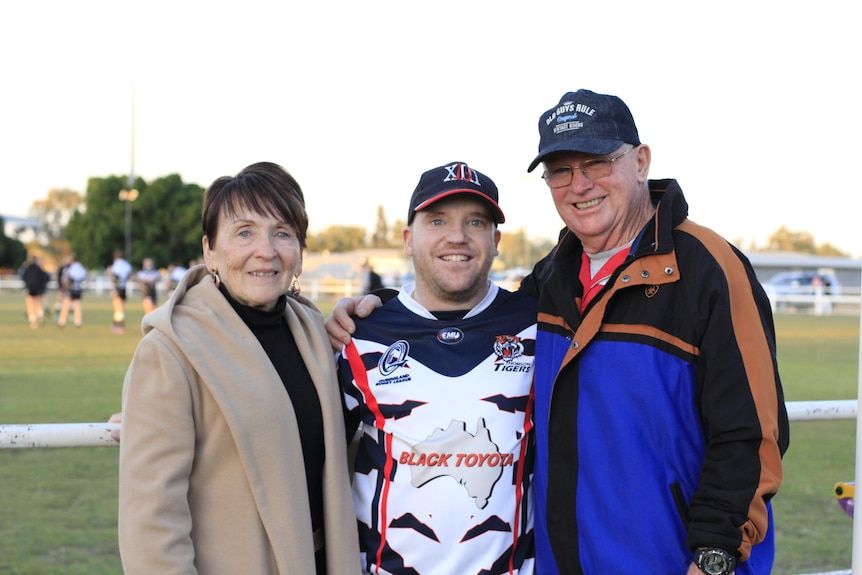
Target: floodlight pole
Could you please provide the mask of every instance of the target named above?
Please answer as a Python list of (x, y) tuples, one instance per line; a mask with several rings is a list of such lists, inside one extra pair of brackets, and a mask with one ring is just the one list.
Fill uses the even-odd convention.
[(132, 92), (131, 129), (131, 149), (130, 169), (126, 189), (119, 191), (119, 199), (125, 202), (125, 257), (128, 262), (132, 261), (131, 247), (132, 248), (131, 204), (138, 196), (138, 191), (134, 188), (135, 180), (135, 88), (133, 79)]
[(138, 191), (130, 186), (131, 189), (127, 190), (121, 190), (119, 193), (119, 199), (125, 202), (125, 257), (127, 261), (131, 262), (131, 249), (132, 241), (131, 218), (131, 204), (138, 196)]

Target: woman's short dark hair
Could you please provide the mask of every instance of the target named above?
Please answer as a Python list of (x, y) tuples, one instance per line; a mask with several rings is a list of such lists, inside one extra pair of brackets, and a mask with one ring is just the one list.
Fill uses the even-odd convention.
[(230, 216), (243, 209), (264, 215), (269, 215), (285, 221), (294, 227), (301, 247), (305, 248), (308, 222), (303, 193), (297, 181), (280, 165), (269, 162), (259, 162), (246, 167), (235, 176), (223, 176), (215, 180), (205, 192), (201, 216), (201, 222), (204, 235), (208, 238), (210, 246), (214, 246), (217, 235), (219, 219), (222, 213)]

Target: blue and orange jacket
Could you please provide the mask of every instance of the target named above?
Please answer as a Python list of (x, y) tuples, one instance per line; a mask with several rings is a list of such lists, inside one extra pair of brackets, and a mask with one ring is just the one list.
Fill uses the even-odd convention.
[(582, 254), (581, 241), (564, 229), (555, 250), (538, 264), (521, 288), (539, 297), (535, 392), (537, 456), (535, 473), (537, 568), (539, 574), (685, 573), (695, 548), (717, 546), (736, 553), (741, 560), (736, 574), (769, 574), (774, 556), (774, 533), (770, 501), (782, 481), (782, 457), (788, 446), (789, 428), (777, 366), (773, 321), (768, 300), (745, 256), (714, 232), (687, 220), (688, 206), (675, 180), (650, 180), (650, 191), (657, 212), (632, 245), (629, 255), (583, 312), (579, 311), (583, 292), (578, 277)]

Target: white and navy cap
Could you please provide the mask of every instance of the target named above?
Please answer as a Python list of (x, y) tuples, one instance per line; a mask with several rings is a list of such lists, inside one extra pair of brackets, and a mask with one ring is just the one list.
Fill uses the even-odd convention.
[(437, 201), (456, 194), (472, 194), (483, 200), (489, 205), (495, 223), (499, 224), (505, 222), (505, 217), (498, 204), (498, 189), (491, 179), (463, 162), (452, 162), (445, 165), (431, 169), (423, 173), (417, 186), (411, 198), (407, 222), (409, 226), (412, 222), (416, 212), (420, 211)]

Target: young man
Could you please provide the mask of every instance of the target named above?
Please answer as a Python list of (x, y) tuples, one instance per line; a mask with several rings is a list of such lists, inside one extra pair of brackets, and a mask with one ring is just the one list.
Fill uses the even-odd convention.
[(487, 279), (501, 235), (496, 226), (504, 221), (494, 182), (462, 162), (455, 162), (424, 172), (412, 196), (404, 235), (405, 253), (412, 258), (417, 279), (367, 319), (357, 321), (356, 331), (339, 358), (339, 377), (345, 396), (349, 436), (359, 427), (353, 486), (363, 566), (368, 573), (508, 573), (533, 574), (534, 565), (531, 492), (532, 458), (532, 387), (536, 300), (498, 288)]

